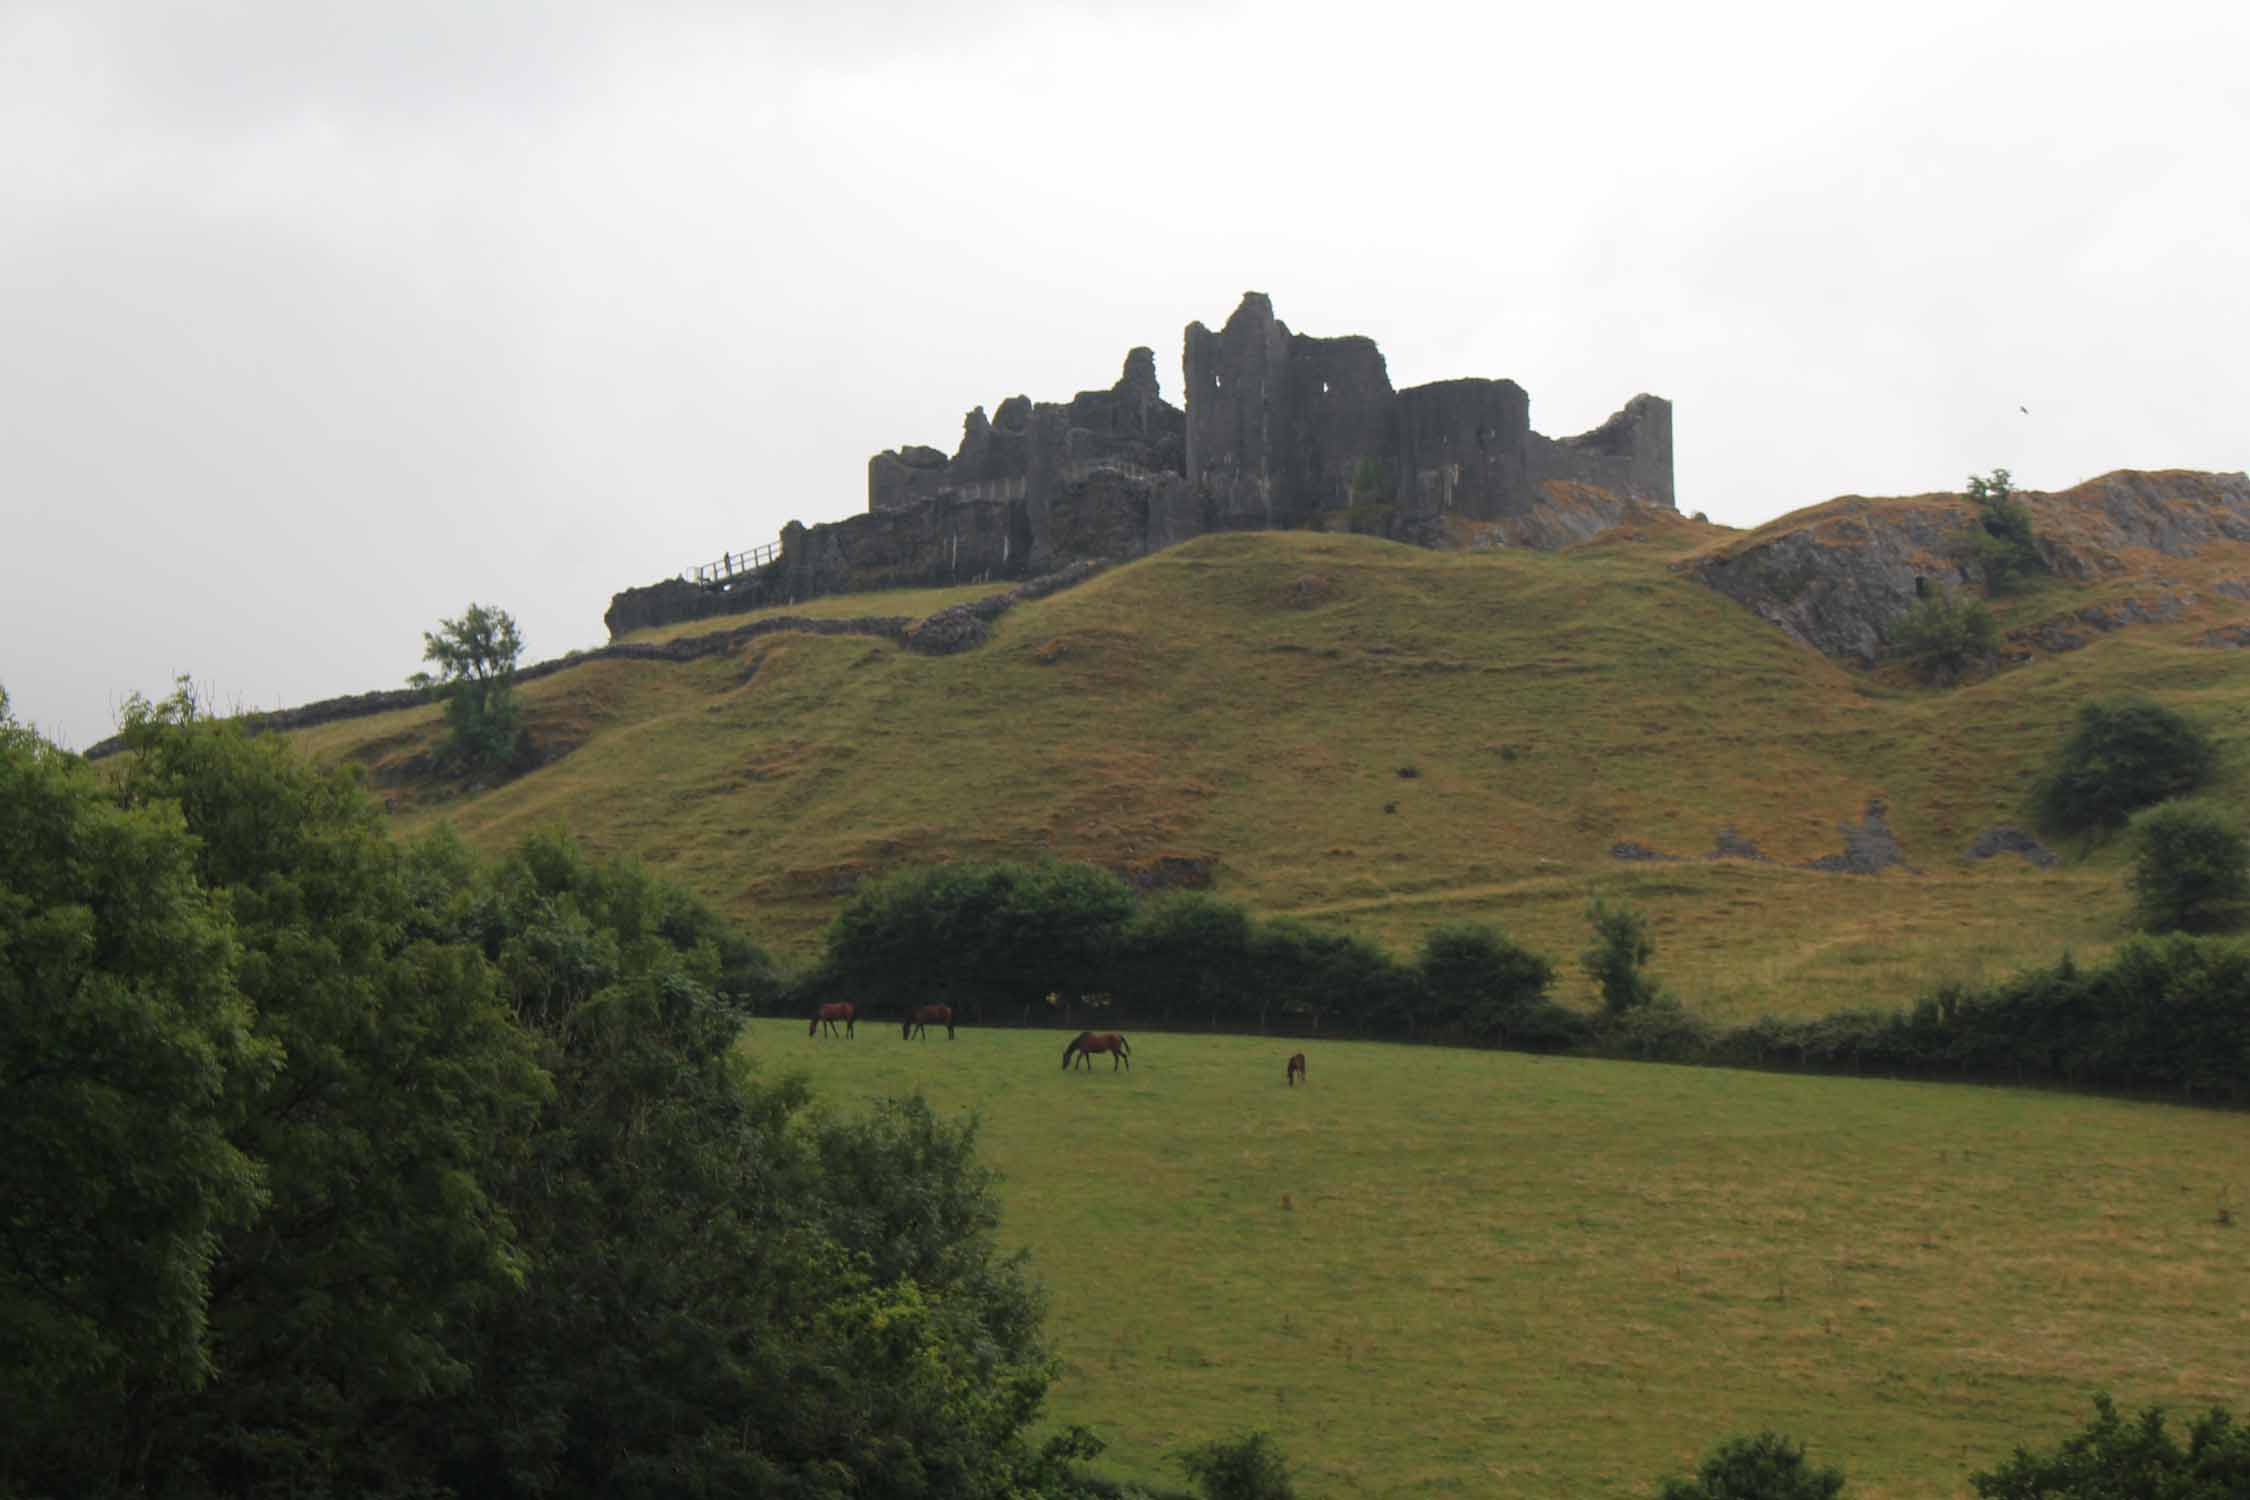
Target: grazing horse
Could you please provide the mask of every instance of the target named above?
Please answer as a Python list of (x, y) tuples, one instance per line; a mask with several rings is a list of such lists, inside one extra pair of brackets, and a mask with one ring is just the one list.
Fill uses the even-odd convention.
[(855, 1036), (856, 1016), (856, 1006), (850, 1001), (822, 1004), (812, 1018), (808, 1036), (818, 1035), (825, 1023), (829, 1035), (835, 1035), (835, 1023), (841, 1020), (844, 1024), (846, 1038), (851, 1039)]
[(1305, 1054), (1298, 1052), (1288, 1059), (1286, 1071), (1286, 1081), (1293, 1088), (1299, 1077), (1304, 1077), (1309, 1085)]
[(1063, 1057), (1063, 1067), (1066, 1071), (1072, 1067), (1074, 1056), (1090, 1070), (1092, 1053), (1106, 1052), (1113, 1054), (1113, 1073), (1121, 1063), (1130, 1070), (1130, 1050), (1124, 1037), (1118, 1034), (1098, 1034), (1083, 1031), (1067, 1045)]
[(926, 1026), (931, 1023), (944, 1024), (949, 1040), (955, 1039), (954, 1010), (950, 1007), (941, 1003), (922, 1007), (910, 1013), (904, 1020), (902, 1031), (902, 1040), (910, 1039), (918, 1031), (927, 1039)]

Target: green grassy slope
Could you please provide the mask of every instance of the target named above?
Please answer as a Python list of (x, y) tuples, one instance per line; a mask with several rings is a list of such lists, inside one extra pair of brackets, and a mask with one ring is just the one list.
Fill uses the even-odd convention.
[(982, 1158), (1005, 1173), (1003, 1242), (1028, 1247), (1053, 1296), (1048, 1328), (1066, 1372), (1049, 1398), (1049, 1420), (1090, 1424), (1114, 1445), (1112, 1473), (1180, 1484), (1168, 1453), (1252, 1426), (1272, 1431), (1301, 1471), (1304, 1495), (1646, 1496), (1724, 1436), (1772, 1427), (1802, 1439), (1865, 1500), (1966, 1495), (1965, 1473), (2077, 1430), (2103, 1387), (2125, 1404), (2248, 1409), (2250, 1230), (2218, 1223), (2221, 1202), (2242, 1216), (2243, 1116), (2021, 1091), (1779, 1076), (1382, 1045), (1311, 1044), (1309, 1087), (1284, 1088), (1283, 1059), (1299, 1043), (1135, 1033), (1132, 1072), (1061, 1073), (1059, 1032), (978, 1032), (912, 1045), (874, 1024), (852, 1043), (807, 1040), (801, 1024), (758, 1022), (744, 1045), (767, 1073), (802, 1069), (837, 1107), (919, 1089), (941, 1113), (980, 1112)]
[[(2125, 934), (2119, 851), (2043, 873), (2012, 857), (1974, 865), (1960, 855), (1980, 829), (2023, 818), (2026, 787), (2084, 697), (2136, 688), (2199, 714), (2226, 744), (2226, 795), (2245, 787), (2250, 701), (2241, 655), (2190, 643), (2213, 621), (2250, 610), (2218, 595), (2178, 624), (2135, 627), (1948, 693), (1860, 675), (1831, 663), (1672, 567), (1720, 532), (1669, 519), (1569, 552), (1432, 553), (1362, 537), (1288, 533), (1209, 535), (1005, 615), (980, 650), (928, 659), (871, 639), (777, 635), (696, 664), (598, 662), (527, 686), (535, 728), (570, 754), (513, 784), (471, 792), (398, 780), (398, 769), (438, 732), (433, 708), (329, 725), (298, 737), (318, 754), (371, 765), (409, 830), (443, 818), (486, 847), (562, 822), (598, 851), (633, 854), (698, 890), (782, 950), (806, 951), (855, 878), (912, 861), (1054, 855), (1128, 867), (1166, 854), (1215, 858), (1219, 893), (1258, 910), (1350, 927), (1406, 949), (1441, 918), (1490, 918), (1562, 962), (1575, 997), (1585, 901), (1596, 892), (1643, 903), (1656, 918), (1656, 971), (1700, 1011), (1733, 1018), (1902, 1002), (1926, 984), (2104, 948)], [(1861, 878), (1787, 868), (1842, 847), (1837, 825), (1880, 796), (1915, 872)], [(2004, 624), (2047, 618), (2079, 597), (2058, 583), (2001, 605)], [(1780, 863), (1702, 861), (1728, 826)], [(1622, 839), (1688, 857), (1679, 863), (1625, 864), (1607, 852)], [(826, 603), (837, 613), (899, 613), (895, 595)]]

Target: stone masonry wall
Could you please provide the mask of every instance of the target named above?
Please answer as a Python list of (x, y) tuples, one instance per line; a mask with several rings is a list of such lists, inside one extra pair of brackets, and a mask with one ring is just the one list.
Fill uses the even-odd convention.
[[(782, 558), (720, 594), (676, 580), (618, 594), (608, 615), (613, 632), (848, 590), (1026, 576), (1092, 556), (1127, 558), (1213, 530), (1303, 526), (1349, 508), (1354, 527), (1428, 545), (1443, 540), (1453, 519), (1499, 524), (1498, 533), (1539, 546), (1579, 539), (1586, 518), (1638, 504), (1674, 508), (1670, 403), (1643, 394), (1589, 434), (1552, 440), (1530, 430), (1528, 395), (1511, 380), (1461, 379), (1395, 391), (1381, 350), (1365, 336), (1314, 337), (1290, 331), (1264, 293), (1248, 292), (1219, 331), (1191, 322), (1183, 337), (1184, 410), (1163, 400), (1149, 348), (1132, 349), (1114, 386), (1040, 404), (1022, 395), (967, 413), (954, 455), (916, 444), (885, 451), (868, 462), (868, 513), (836, 523), (785, 529)], [(1568, 525), (1543, 523), (1559, 484), (1574, 496)]]

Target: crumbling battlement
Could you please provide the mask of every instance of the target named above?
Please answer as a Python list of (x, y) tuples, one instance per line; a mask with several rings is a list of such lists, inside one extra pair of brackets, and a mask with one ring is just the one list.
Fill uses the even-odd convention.
[(1528, 394), (1511, 380), (1455, 379), (1394, 391), (1381, 350), (1365, 336), (1317, 338), (1290, 331), (1263, 293), (1249, 292), (1217, 333), (1191, 322), (1183, 339), (1184, 410), (1162, 399), (1151, 349), (1132, 349), (1116, 385), (1052, 403), (1011, 396), (992, 412), (970, 410), (954, 455), (921, 445), (888, 450), (869, 460), (867, 513), (841, 522), (784, 528), (780, 556), (759, 571), (707, 587), (675, 579), (615, 596), (608, 618), (613, 637), (644, 626), (845, 591), (1029, 576), (1091, 557), (1132, 557), (1212, 530), (1342, 525), (1427, 545), (1443, 539), (1449, 520), (1492, 523), (1519, 542), (1574, 535), (1603, 521), (1576, 514), (1566, 526), (1542, 525), (1556, 485), (1599, 491), (1622, 513), (1634, 504), (1675, 508), (1670, 403), (1641, 394), (1591, 433), (1553, 440), (1530, 430)]

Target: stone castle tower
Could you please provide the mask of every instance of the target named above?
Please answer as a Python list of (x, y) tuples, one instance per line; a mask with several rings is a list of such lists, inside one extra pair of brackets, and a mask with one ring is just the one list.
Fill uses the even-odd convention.
[(869, 460), (867, 513), (835, 523), (784, 528), (779, 557), (755, 571), (706, 585), (677, 580), (617, 595), (609, 616), (612, 633), (818, 594), (1034, 575), (1085, 557), (1129, 558), (1213, 530), (1329, 526), (1433, 546), (1468, 532), (1520, 545), (1557, 546), (1588, 537), (1641, 506), (1675, 508), (1670, 402), (1640, 395), (1590, 433), (1554, 440), (1530, 430), (1528, 394), (1510, 379), (1457, 379), (1394, 390), (1380, 348), (1363, 336), (1316, 338), (1290, 331), (1264, 293), (1249, 292), (1217, 332), (1192, 322), (1183, 336), (1184, 409), (1163, 400), (1151, 349), (1130, 350), (1117, 384), (1057, 403), (1010, 397), (988, 418), (981, 405), (967, 414), (955, 453), (908, 445)]

